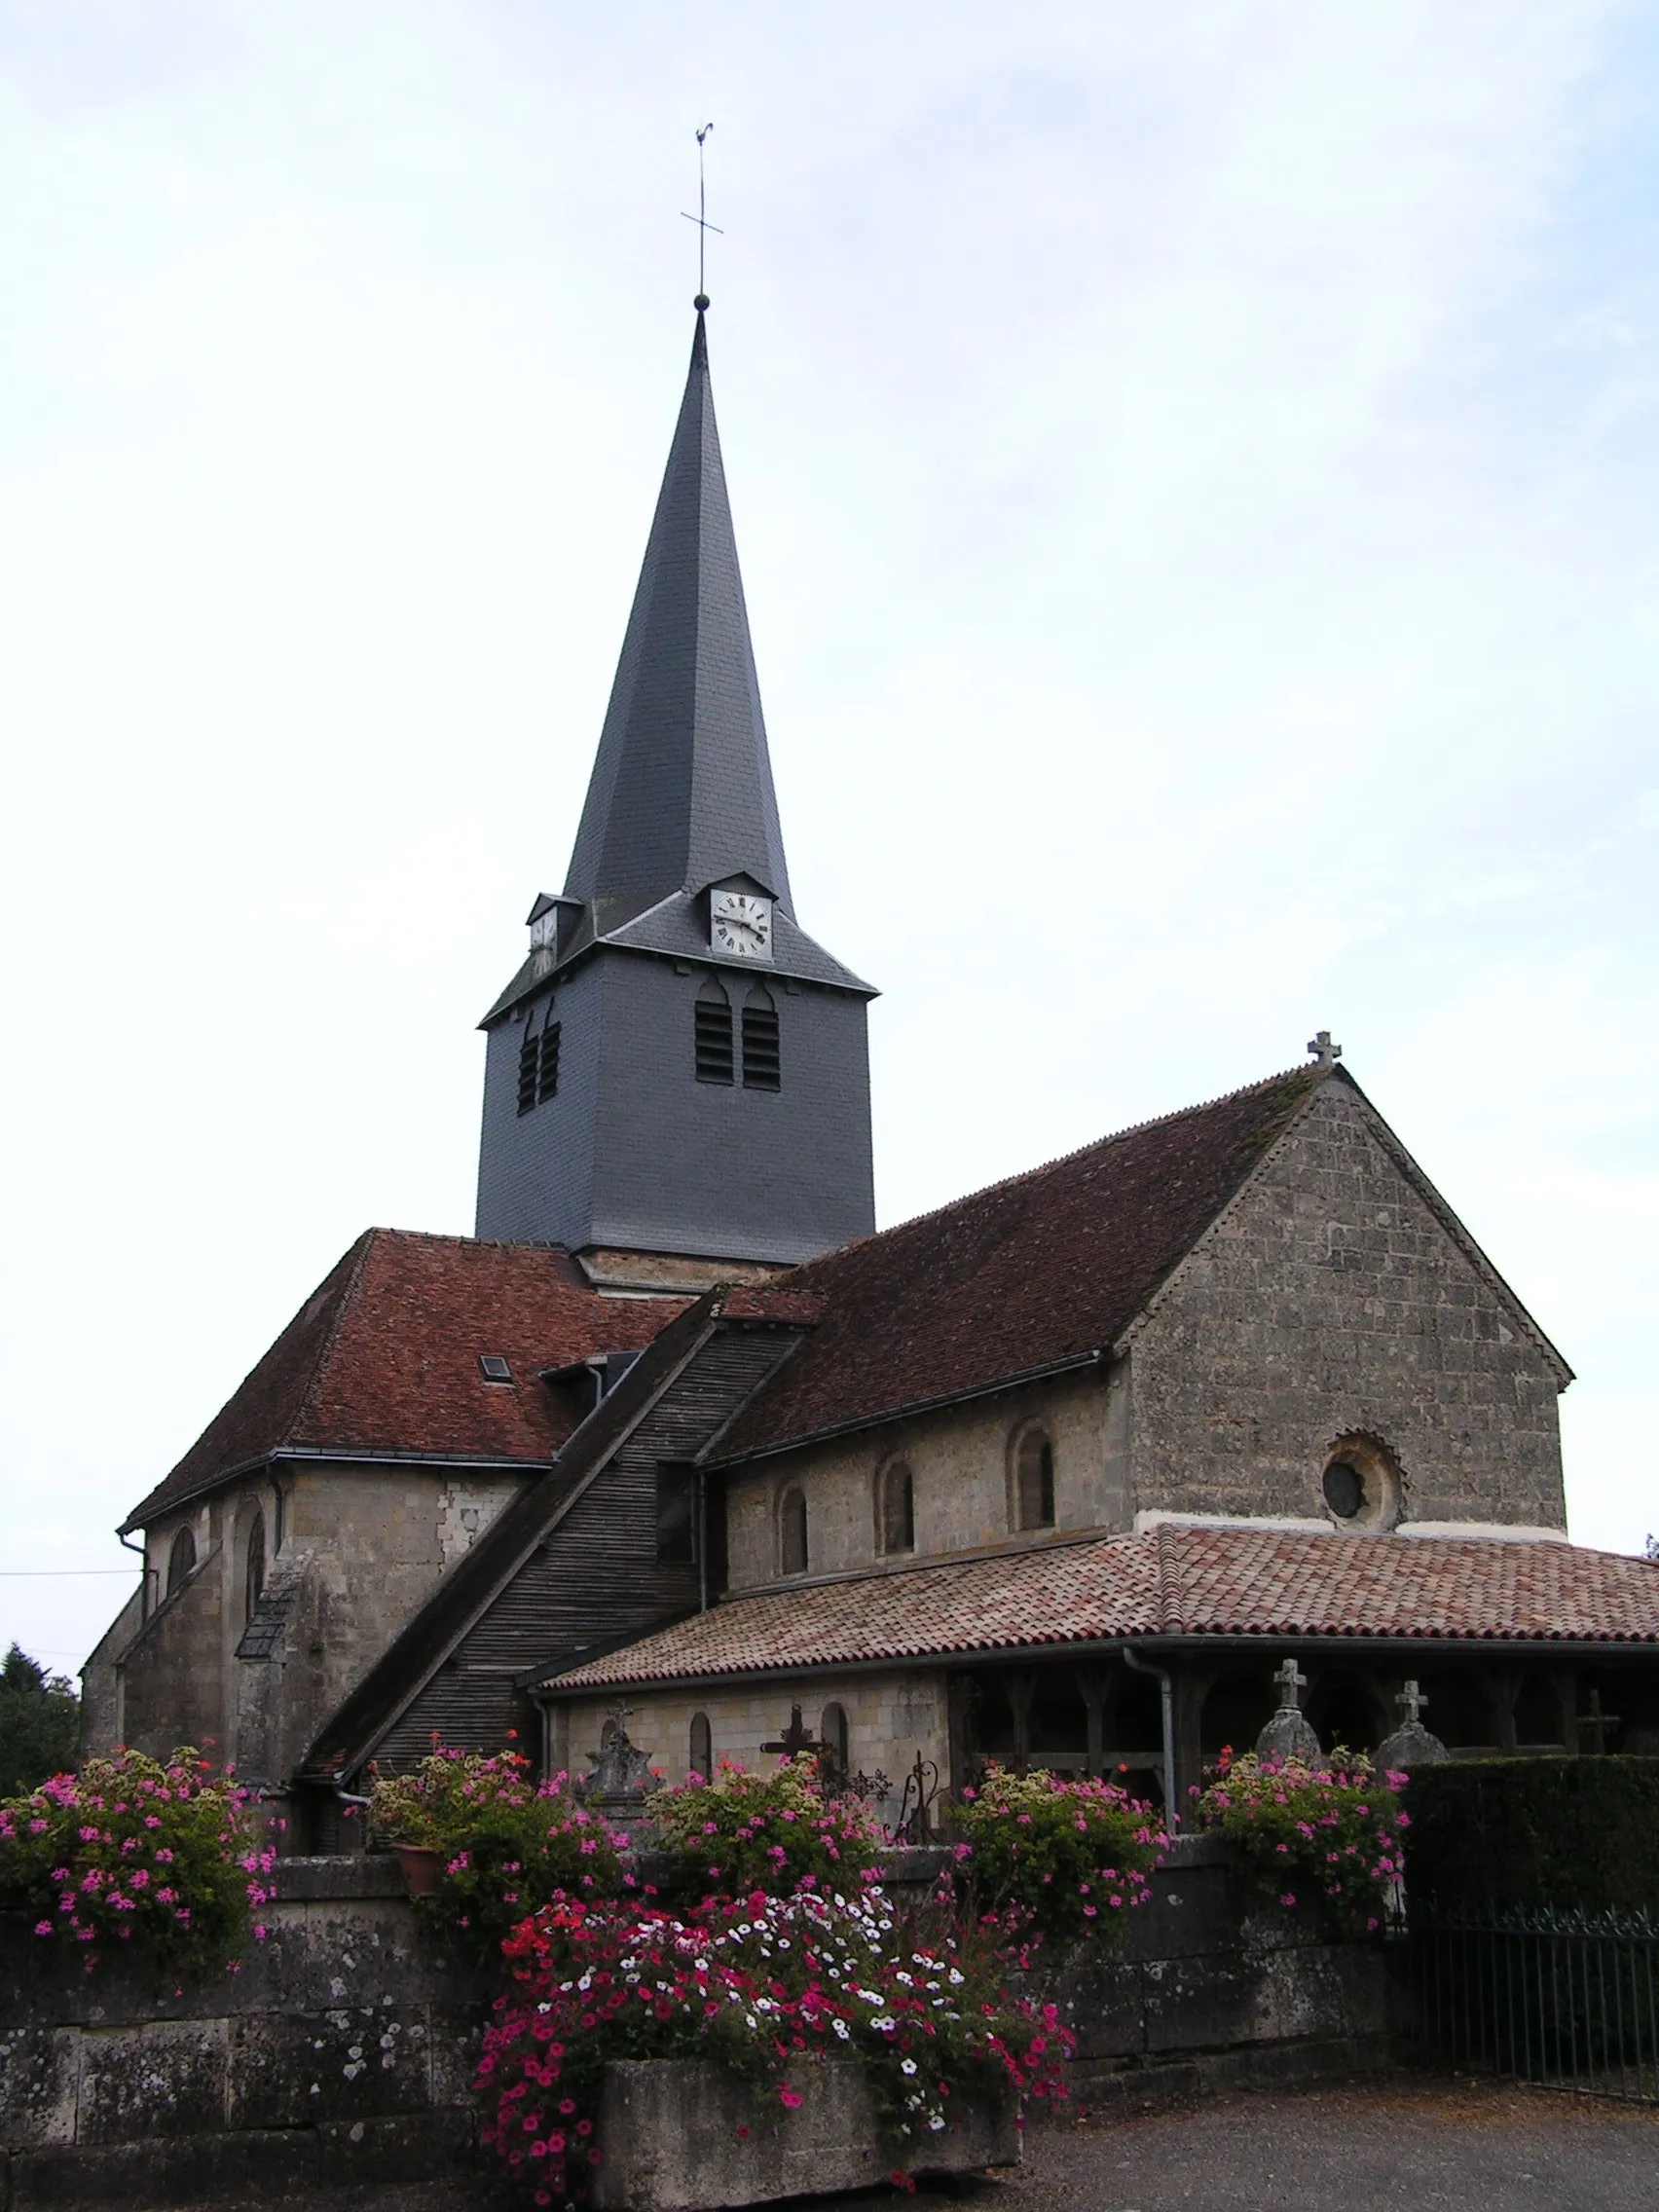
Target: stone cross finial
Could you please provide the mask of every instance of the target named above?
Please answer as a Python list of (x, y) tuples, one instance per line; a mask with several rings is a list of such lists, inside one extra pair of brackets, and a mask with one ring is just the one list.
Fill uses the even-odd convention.
[(1321, 1029), (1309, 1041), (1306, 1049), (1320, 1066), (1331, 1066), (1343, 1056), (1343, 1046), (1333, 1043), (1331, 1033), (1328, 1029)]
[(1402, 1728), (1408, 1728), (1419, 1722), (1421, 1713), (1430, 1701), (1420, 1693), (1418, 1678), (1408, 1678), (1394, 1701), (1400, 1715)]
[(1423, 1726), (1419, 1716), (1427, 1702), (1416, 1678), (1408, 1678), (1394, 1700), (1400, 1715), (1400, 1726), (1378, 1747), (1375, 1762), (1378, 1772), (1385, 1774), (1391, 1771), (1410, 1772), (1421, 1766), (1445, 1761), (1450, 1755), (1446, 1746)]
[(1300, 1692), (1308, 1686), (1308, 1677), (1298, 1669), (1294, 1656), (1289, 1654), (1273, 1677), (1279, 1692), (1279, 1706), (1258, 1737), (1256, 1747), (1258, 1758), (1277, 1766), (1293, 1759), (1312, 1764), (1321, 1754), (1317, 1736), (1299, 1709)]
[(1587, 1749), (1598, 1754), (1605, 1752), (1607, 1733), (1621, 1724), (1621, 1717), (1603, 1713), (1599, 1689), (1592, 1688), (1589, 1694), (1589, 1712), (1576, 1717), (1582, 1749), (1584, 1738), (1590, 1738)]

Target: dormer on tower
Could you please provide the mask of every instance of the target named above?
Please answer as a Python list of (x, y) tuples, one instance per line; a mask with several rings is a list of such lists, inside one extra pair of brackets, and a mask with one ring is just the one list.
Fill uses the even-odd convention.
[(874, 1227), (866, 1014), (873, 990), (802, 932), (794, 913), (712, 398), (703, 302), (699, 304), (688, 377), (563, 894), (540, 894), (530, 913), (530, 956), (481, 1024), (489, 1035), (476, 1234), (494, 1239), (559, 1242), (577, 1252), (595, 1278), (620, 1290), (770, 1272), (867, 1233)]

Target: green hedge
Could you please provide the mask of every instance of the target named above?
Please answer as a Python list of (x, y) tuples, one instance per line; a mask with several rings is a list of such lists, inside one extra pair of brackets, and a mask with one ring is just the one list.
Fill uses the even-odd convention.
[(1659, 1911), (1659, 1759), (1616, 1756), (1461, 1760), (1420, 1769), (1407, 1788), (1406, 1879), (1410, 1896), (1452, 1906), (1567, 1907)]

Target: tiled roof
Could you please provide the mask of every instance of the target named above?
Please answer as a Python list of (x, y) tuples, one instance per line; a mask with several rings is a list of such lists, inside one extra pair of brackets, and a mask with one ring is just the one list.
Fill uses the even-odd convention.
[(1263, 1530), (1167, 1527), (1151, 1532), (1057, 1544), (743, 1597), (556, 1677), (560, 1688), (584, 1688), (1144, 1637), (1231, 1636), (1659, 1642), (1659, 1565), (1550, 1541), (1309, 1535)]
[[(562, 1250), (377, 1229), (365, 1232), (317, 1289), (171, 1473), (135, 1507), (124, 1527), (140, 1528), (173, 1503), (278, 1449), (418, 1454), (546, 1463), (583, 1410), (537, 1381), (538, 1369), (576, 1362), (593, 1352), (643, 1348), (686, 1303), (683, 1299), (621, 1300), (602, 1297)], [(514, 1380), (511, 1385), (486, 1382), (477, 1363), (489, 1353), (507, 1357)]]
[(1226, 1097), (1136, 1127), (805, 1265), (783, 1281), (823, 1294), (827, 1309), (818, 1330), (744, 1415), (720, 1449), (727, 1459), (968, 1391), (1110, 1345), (1213, 1220), (1322, 1082), (1349, 1080), (1342, 1073), (1313, 1065), (1275, 1077)]

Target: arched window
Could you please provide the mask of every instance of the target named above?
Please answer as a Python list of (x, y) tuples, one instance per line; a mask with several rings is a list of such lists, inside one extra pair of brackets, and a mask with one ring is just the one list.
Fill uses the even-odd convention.
[(706, 1714), (699, 1712), (692, 1715), (689, 1732), (689, 1773), (706, 1781), (712, 1781), (714, 1760), (711, 1721)]
[(845, 1788), (850, 1773), (850, 1739), (848, 1719), (844, 1709), (839, 1703), (831, 1702), (823, 1709), (820, 1721), (821, 1766), (825, 1781), (836, 1789)]
[(169, 1598), (181, 1588), (195, 1568), (197, 1562), (197, 1550), (194, 1532), (188, 1525), (176, 1531), (169, 1551), (166, 1584), (166, 1594)]
[(906, 1462), (893, 1461), (881, 1470), (878, 1480), (878, 1534), (880, 1550), (887, 1555), (910, 1553), (914, 1548), (913, 1492), (911, 1472)]
[(561, 1026), (553, 1017), (553, 1001), (549, 999), (544, 1008), (529, 1013), (520, 1051), (518, 1085), (518, 1113), (522, 1117), (557, 1093)]
[(734, 1082), (732, 1007), (723, 987), (711, 977), (699, 988), (694, 1009), (695, 1074), (697, 1081), (729, 1086)]
[(801, 1574), (807, 1570), (808, 1555), (807, 1508), (803, 1491), (793, 1486), (784, 1493), (779, 1504), (779, 1520), (781, 1570), (785, 1575)]
[(266, 1568), (265, 1530), (263, 1513), (256, 1510), (247, 1534), (244, 1578), (244, 1621), (251, 1621), (262, 1593)]
[(1014, 1524), (1018, 1530), (1027, 1530), (1053, 1527), (1055, 1518), (1053, 1449), (1049, 1436), (1039, 1427), (1029, 1427), (1019, 1435), (1014, 1454)]
[(750, 991), (742, 1009), (742, 1079), (744, 1088), (774, 1091), (781, 1089), (781, 1067), (779, 1018), (772, 999), (764, 987), (757, 984)]

